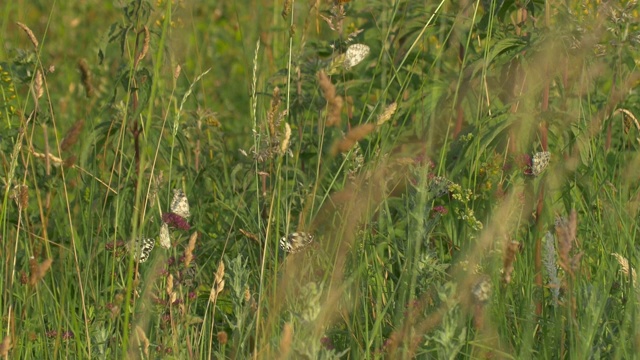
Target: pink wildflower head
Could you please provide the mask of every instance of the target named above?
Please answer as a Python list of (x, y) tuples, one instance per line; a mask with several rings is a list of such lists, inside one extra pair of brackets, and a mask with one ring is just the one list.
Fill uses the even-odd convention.
[(436, 206), (432, 209), (434, 217), (437, 214), (444, 215), (448, 214), (448, 209), (445, 207), (441, 205), (437, 205), (439, 206)]
[(162, 214), (162, 221), (172, 227), (187, 231), (191, 228), (187, 220), (183, 217), (177, 214), (170, 212)]

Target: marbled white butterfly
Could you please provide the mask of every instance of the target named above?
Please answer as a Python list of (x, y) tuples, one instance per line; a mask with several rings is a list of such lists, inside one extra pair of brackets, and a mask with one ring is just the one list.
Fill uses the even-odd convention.
[(171, 248), (171, 241), (168, 224), (164, 223), (163, 223), (160, 229), (159, 238), (159, 245), (164, 248), (167, 249)]
[(180, 189), (173, 189), (173, 198), (170, 207), (170, 211), (186, 219), (190, 217), (190, 212), (188, 200), (184, 192)]
[(539, 152), (535, 153), (533, 157), (532, 162), (530, 169), (530, 175), (534, 176), (538, 176), (545, 170), (549, 163), (550, 159), (550, 152), (545, 151), (543, 152)]
[(305, 232), (295, 232), (282, 237), (279, 242), (279, 245), (282, 250), (288, 253), (296, 253), (302, 250), (310, 244), (314, 240), (314, 236), (312, 234)]
[(142, 263), (148, 260), (149, 256), (155, 245), (155, 239), (147, 238), (145, 239), (138, 239), (134, 242), (133, 247), (133, 255), (137, 262)]
[(350, 69), (359, 63), (366, 58), (370, 51), (369, 46), (362, 44), (353, 44), (348, 47), (346, 51), (344, 60), (343, 65), (346, 70)]

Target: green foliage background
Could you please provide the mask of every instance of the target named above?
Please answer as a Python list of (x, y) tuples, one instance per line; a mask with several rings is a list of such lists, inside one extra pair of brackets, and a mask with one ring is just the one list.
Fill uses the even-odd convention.
[[(635, 1), (463, 1), (175, 1), (57, 2), (8, 0), (0, 4), (0, 135), (2, 188), (0, 298), (2, 321), (0, 355), (15, 358), (312, 358), (633, 358), (638, 352), (638, 294), (636, 279), (640, 161), (639, 87), (640, 12)], [(173, 189), (184, 189), (190, 204), (189, 230), (170, 228), (171, 247), (160, 247), (162, 226), (171, 210)], [(281, 238), (296, 232), (314, 235), (313, 243), (298, 253), (286, 254), (278, 247)], [(142, 238), (157, 239), (148, 261), (140, 261), (130, 249)], [(371, 50), (360, 64), (344, 68), (352, 44), (365, 44)], [(549, 164), (539, 161), (548, 152)]]

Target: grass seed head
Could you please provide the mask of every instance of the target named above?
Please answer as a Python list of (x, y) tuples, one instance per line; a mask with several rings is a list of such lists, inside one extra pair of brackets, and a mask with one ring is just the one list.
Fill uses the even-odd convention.
[(34, 47), (35, 48), (37, 49), (39, 43), (31, 29), (26, 25), (20, 22), (16, 22), (17, 25), (26, 33)]

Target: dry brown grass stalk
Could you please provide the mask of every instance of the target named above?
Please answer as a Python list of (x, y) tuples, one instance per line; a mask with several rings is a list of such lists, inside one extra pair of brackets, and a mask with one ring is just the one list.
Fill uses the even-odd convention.
[(341, 113), (343, 105), (343, 100), (341, 96), (337, 96), (335, 86), (331, 82), (330, 78), (326, 74), (324, 71), (320, 71), (318, 74), (319, 85), (323, 93), (324, 98), (327, 102), (327, 119), (325, 123), (327, 127), (339, 127), (341, 124)]
[(60, 149), (63, 151), (67, 150), (77, 142), (80, 134), (84, 126), (84, 120), (80, 119), (75, 122), (65, 135), (60, 145)]
[(346, 134), (344, 138), (338, 141), (332, 146), (331, 153), (334, 156), (340, 153), (346, 152), (352, 148), (356, 143), (358, 141), (362, 139), (375, 130), (375, 124), (364, 124), (354, 128)]
[(20, 22), (16, 22), (17, 25), (26, 33), (34, 47), (36, 50), (38, 47), (39, 43), (37, 39), (32, 31), (29, 27), (24, 24)]

